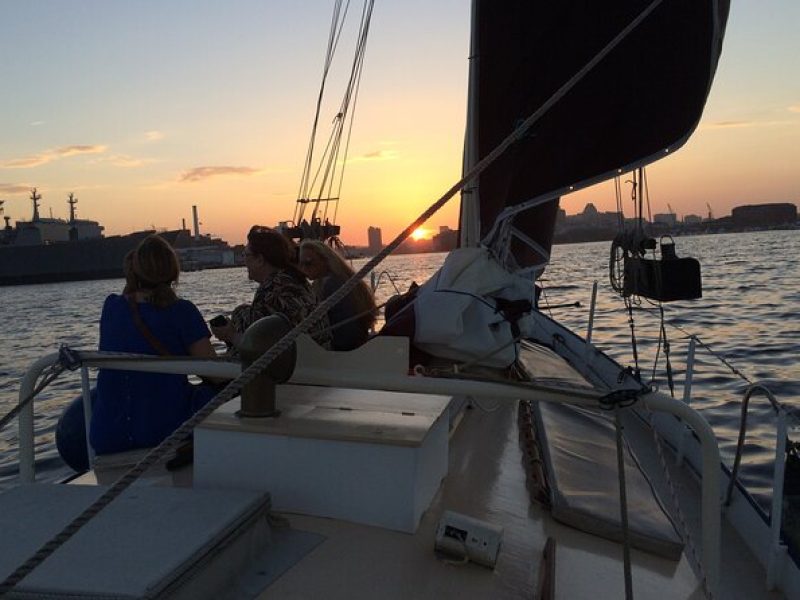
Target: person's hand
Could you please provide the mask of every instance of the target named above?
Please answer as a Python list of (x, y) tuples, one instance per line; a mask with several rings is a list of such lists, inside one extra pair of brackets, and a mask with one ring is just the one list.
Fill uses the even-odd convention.
[(239, 335), (229, 320), (226, 324), (219, 326), (210, 326), (212, 333), (219, 339), (231, 346), (235, 346)]

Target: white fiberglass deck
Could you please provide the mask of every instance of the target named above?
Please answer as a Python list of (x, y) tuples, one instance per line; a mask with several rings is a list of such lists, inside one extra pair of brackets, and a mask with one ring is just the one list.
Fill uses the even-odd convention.
[[(291, 527), (324, 535), (327, 539), (262, 593), (261, 598), (298, 598), (315, 597), (338, 598), (535, 598), (542, 554), (548, 536), (556, 539), (555, 598), (624, 598), (622, 549), (620, 545), (554, 522), (548, 512), (531, 503), (526, 485), (517, 430), (517, 408), (504, 403), (490, 412), (469, 408), (450, 439), (449, 474), (414, 535), (332, 519), (287, 514)], [(435, 529), (443, 509), (464, 513), (505, 528), (501, 549), (495, 571), (475, 564), (455, 565), (437, 558), (434, 552)], [(636, 599), (703, 598), (699, 582), (684, 556), (676, 562), (633, 550), (633, 586)], [(723, 574), (720, 598), (780, 598), (763, 591), (763, 574), (736, 534), (729, 527), (723, 527)], [(696, 504), (698, 491), (689, 479), (678, 482), (691, 488)], [(692, 511), (692, 519), (697, 521), (697, 511)], [(496, 408), (483, 401), (484, 408)]]

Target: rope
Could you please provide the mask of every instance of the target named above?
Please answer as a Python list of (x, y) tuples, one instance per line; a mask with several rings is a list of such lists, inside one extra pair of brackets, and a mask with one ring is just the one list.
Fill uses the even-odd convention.
[(617, 404), (614, 409), (618, 474), (620, 505), (620, 512), (623, 541), (623, 557), (625, 589), (625, 596), (626, 600), (632, 600), (633, 598), (629, 529), (624, 457), (623, 448), (623, 427), (621, 423), (619, 411), (620, 404)]
[(379, 253), (371, 259), (336, 291), (252, 364), (236, 379), (232, 381), (215, 397), (151, 451), (138, 463), (129, 470), (92, 504), (4, 580), (0, 585), (0, 594), (6, 593), (43, 562), (90, 520), (131, 485), (139, 477), (169, 452), (177, 448), (197, 425), (223, 404), (232, 398), (293, 344), (299, 335), (305, 333), (325, 315), (329, 309), (350, 293), (358, 283), (467, 184), (477, 177), (511, 146), (517, 141), (523, 139), (530, 127), (566, 94), (652, 12), (664, 0), (655, 0), (646, 8), (579, 71), (574, 75), (541, 106), (528, 117), (495, 148), (471, 168), (468, 172)]
[(663, 346), (665, 361), (665, 368), (667, 379), (667, 383), (672, 397), (675, 396), (675, 390), (673, 372), (670, 356), (670, 352), (671, 346), (667, 336), (663, 304), (659, 302), (658, 307), (660, 315), (659, 334), (658, 342), (651, 375), (651, 382), (655, 381), (658, 364), (662, 346)]
[[(646, 405), (645, 400), (645, 408), (648, 424), (653, 436), (656, 453), (662, 468), (669, 493), (674, 515), (690, 555), (699, 572), (704, 593), (710, 600), (712, 597), (700, 557), (691, 535), (686, 519), (681, 509), (677, 491), (671, 477), (663, 447), (663, 443), (656, 427), (654, 415)], [(658, 351), (661, 346), (661, 339), (666, 340), (665, 324), (671, 325), (689, 337), (693, 338), (710, 352), (716, 355), (708, 346), (704, 344), (695, 336), (687, 332), (681, 327), (668, 323), (664, 319), (663, 305), (659, 304), (658, 308), (649, 309), (640, 305), (640, 309), (649, 311), (660, 310), (660, 333)], [(674, 398), (674, 390), (671, 381), (671, 368), (668, 366), (668, 375), (670, 391)], [(739, 372), (722, 357), (718, 357), (736, 373), (743, 377)], [(665, 353), (669, 364), (668, 341), (665, 346)], [(656, 364), (653, 366), (653, 379), (655, 379)], [(658, 355), (654, 361), (658, 361)]]
[[(704, 342), (696, 335), (691, 333), (682, 327), (673, 323), (667, 322), (665, 324), (683, 333), (686, 338), (693, 338), (695, 342), (707, 351), (711, 355), (728, 368), (732, 374), (738, 377), (748, 384), (753, 385), (753, 381), (743, 373), (727, 359), (721, 354), (712, 349), (711, 346)], [(654, 308), (649, 308), (641, 306), (638, 309), (645, 311), (654, 311), (658, 309)]]
[(677, 521), (686, 546), (694, 563), (698, 569), (704, 593), (709, 600), (713, 599), (712, 598), (707, 579), (700, 557), (692, 537), (684, 515), (681, 509), (677, 491), (672, 480), (666, 458), (664, 454), (663, 443), (660, 436), (657, 431), (653, 413), (650, 409), (646, 407), (646, 399), (645, 405), (649, 427), (653, 436), (655, 449), (665, 476), (675, 518)]
[(373, 294), (381, 284), (381, 279), (385, 276), (393, 286), (396, 293), (401, 294), (402, 293), (398, 287), (393, 277), (390, 272), (383, 270), (378, 276), (376, 281), (372, 284), (372, 288)]
[(22, 400), (0, 419), (0, 431), (21, 412), (20, 411), (33, 401), (36, 396), (66, 369), (60, 365), (54, 365), (52, 372), (44, 377), (37, 387), (26, 397)]
[(635, 321), (633, 315), (633, 304), (629, 298), (624, 298), (625, 303), (628, 313), (628, 321), (631, 332), (631, 340), (635, 371), (635, 376), (638, 380), (640, 371), (636, 336), (635, 331)]

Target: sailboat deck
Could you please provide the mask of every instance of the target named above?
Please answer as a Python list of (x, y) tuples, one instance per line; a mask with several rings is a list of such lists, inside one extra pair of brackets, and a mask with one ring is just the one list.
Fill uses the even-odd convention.
[[(517, 403), (481, 399), (451, 418), (447, 474), (413, 534), (339, 519), (280, 512), (290, 530), (321, 536), (324, 540), (260, 592), (259, 598), (358, 598), (362, 597), (403, 598), (539, 598), (541, 574), (553, 568), (555, 598), (624, 597), (622, 545), (555, 522), (548, 510), (531, 501), (524, 465), (525, 457), (520, 443)], [(445, 510), (461, 513), (503, 529), (502, 544), (494, 570), (471, 562), (457, 564), (434, 552), (436, 529)], [(700, 583), (685, 552), (677, 561), (631, 549), (633, 586), (636, 599), (704, 598)], [(764, 590), (764, 572), (734, 530), (723, 521), (721, 598), (781, 598)], [(693, 540), (699, 540), (699, 488), (687, 469), (671, 469)], [(650, 478), (662, 473), (654, 455), (652, 438), (640, 419), (630, 418), (625, 421), (626, 438), (640, 457)], [(153, 469), (141, 485), (193, 486), (193, 470), (190, 466), (172, 473), (160, 466)], [(561, 358), (534, 362), (546, 368), (532, 375), (550, 378), (560, 375), (572, 386), (588, 385)], [(101, 470), (96, 478), (108, 484), (125, 471), (122, 465)], [(555, 562), (552, 568), (542, 563), (544, 548), (551, 537), (555, 542)], [(666, 498), (664, 481), (653, 481), (654, 487)], [(96, 475), (86, 475), (75, 482), (93, 484)], [(551, 353), (543, 348), (540, 358)]]

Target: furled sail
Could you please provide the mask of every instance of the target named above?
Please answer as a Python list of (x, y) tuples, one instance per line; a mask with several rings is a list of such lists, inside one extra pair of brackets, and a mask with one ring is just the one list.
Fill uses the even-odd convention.
[[(475, 192), (464, 196), (477, 196), (479, 221), (476, 233), (515, 269), (539, 270), (547, 263), (560, 196), (653, 161), (682, 146), (699, 121), (718, 61), (730, 0), (610, 0), (508, 1), (474, 0), (469, 119), (465, 162), (467, 167), (492, 151), (519, 123), (537, 110), (643, 12), (653, 10), (528, 130), (526, 134), (480, 175)], [(462, 227), (468, 225), (462, 210)]]

